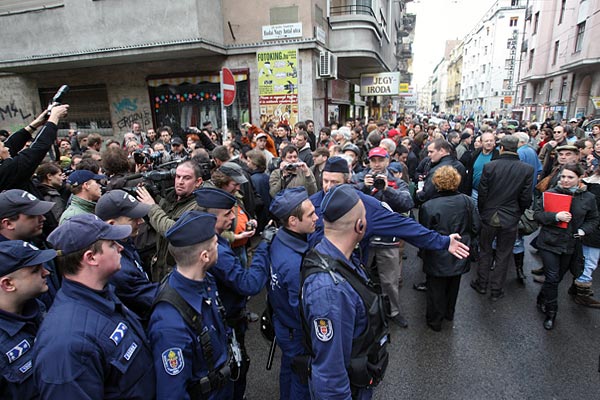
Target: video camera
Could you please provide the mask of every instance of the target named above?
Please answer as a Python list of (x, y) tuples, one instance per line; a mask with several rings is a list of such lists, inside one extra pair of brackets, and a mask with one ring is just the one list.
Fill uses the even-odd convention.
[(51, 110), (54, 106), (62, 104), (62, 100), (63, 96), (67, 94), (71, 88), (67, 85), (62, 85), (53, 97), (47, 108), (47, 114), (49, 115)]

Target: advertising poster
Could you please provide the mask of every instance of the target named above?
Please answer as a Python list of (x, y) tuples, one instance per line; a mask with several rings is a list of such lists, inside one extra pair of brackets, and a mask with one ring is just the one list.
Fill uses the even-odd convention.
[(283, 50), (277, 51), (257, 52), (258, 74), (259, 107), (261, 116), (261, 124), (265, 124), (270, 121), (277, 123), (285, 123), (292, 126), (298, 121), (298, 54), (297, 50)]

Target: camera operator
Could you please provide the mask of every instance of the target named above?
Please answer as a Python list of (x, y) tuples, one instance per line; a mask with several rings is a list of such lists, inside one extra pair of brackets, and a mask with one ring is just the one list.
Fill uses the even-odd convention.
[(151, 268), (152, 280), (156, 282), (161, 281), (163, 277), (167, 275), (175, 264), (174, 260), (168, 251), (168, 242), (165, 238), (166, 233), (175, 223), (180, 216), (186, 211), (197, 209), (197, 205), (193, 192), (203, 184), (202, 171), (199, 165), (192, 161), (184, 161), (176, 168), (174, 180), (175, 184), (174, 188), (167, 191), (165, 197), (160, 199), (158, 205), (145, 187), (138, 187), (137, 192), (137, 198), (141, 202), (152, 206), (148, 215), (150, 224), (158, 232), (156, 251)]
[(284, 189), (302, 186), (306, 188), (309, 196), (317, 192), (317, 185), (313, 174), (307, 164), (298, 160), (298, 150), (296, 146), (288, 145), (282, 150), (280, 166), (272, 172), (269, 180), (271, 197), (275, 197), (277, 193)]
[[(375, 147), (368, 152), (369, 168), (356, 175), (354, 179), (359, 189), (364, 193), (374, 197), (380, 201), (386, 203), (394, 211), (400, 213), (408, 213), (414, 204), (407, 185), (401, 178), (395, 178), (393, 174), (388, 168), (390, 158), (386, 150), (381, 147)], [(400, 250), (403, 241), (398, 237), (375, 236), (370, 239), (367, 266), (373, 277), (377, 277), (383, 294), (387, 295), (390, 300), (391, 310), (390, 317), (392, 321), (404, 328), (408, 325), (400, 310), (399, 297), (399, 284), (402, 268)]]
[[(35, 191), (30, 180), (35, 171), (55, 142), (57, 137), (58, 124), (61, 118), (66, 117), (69, 105), (56, 105), (51, 110), (47, 122), (44, 124), (48, 115), (46, 110), (42, 113), (30, 124), (26, 127), (16, 132), (5, 141), (0, 143), (0, 191), (15, 188), (19, 188), (30, 191)], [(27, 142), (32, 139), (32, 135), (38, 127), (45, 125), (28, 148), (23, 149)]]

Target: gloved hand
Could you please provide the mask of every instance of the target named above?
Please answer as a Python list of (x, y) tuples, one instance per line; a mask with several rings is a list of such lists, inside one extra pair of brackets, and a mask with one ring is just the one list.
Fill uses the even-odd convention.
[(270, 244), (275, 236), (278, 230), (273, 224), (272, 226), (272, 220), (264, 229), (261, 235), (262, 240), (266, 243)]

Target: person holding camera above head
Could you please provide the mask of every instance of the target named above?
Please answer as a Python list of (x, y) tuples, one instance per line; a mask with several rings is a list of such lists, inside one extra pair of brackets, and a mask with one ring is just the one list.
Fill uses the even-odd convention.
[[(395, 212), (408, 213), (414, 204), (407, 185), (401, 178), (395, 178), (392, 172), (388, 170), (389, 162), (389, 155), (383, 147), (375, 147), (369, 151), (369, 168), (353, 177), (360, 191), (386, 204)], [(382, 292), (389, 297), (391, 305), (391, 320), (403, 327), (409, 326), (400, 311), (399, 290), (399, 282), (401, 277), (402, 267), (399, 247), (401, 243), (401, 238), (394, 236), (373, 236), (370, 241), (367, 266), (372, 276), (378, 279)]]
[(295, 187), (304, 186), (308, 192), (309, 196), (317, 192), (317, 185), (313, 174), (307, 164), (298, 160), (298, 149), (292, 145), (288, 145), (281, 151), (281, 161), (278, 168), (272, 172), (269, 180), (271, 197), (275, 197), (275, 195), (283, 189)]
[[(30, 180), (35, 171), (55, 142), (57, 135), (59, 121), (67, 115), (69, 105), (54, 105), (48, 117), (48, 111), (44, 110), (37, 118), (26, 127), (19, 130), (13, 134), (5, 141), (0, 143), (0, 191), (15, 188), (20, 188), (35, 193), (35, 189)], [(33, 134), (41, 125), (45, 125), (28, 148), (23, 149), (27, 142), (32, 140)]]
[(137, 199), (141, 202), (152, 206), (148, 215), (150, 224), (155, 229), (158, 234), (156, 248), (156, 254), (153, 259), (153, 263), (151, 268), (152, 280), (159, 283), (165, 275), (167, 275), (175, 264), (174, 260), (168, 252), (168, 243), (164, 236), (182, 214), (186, 211), (196, 209), (197, 205), (194, 197), (193, 192), (203, 184), (202, 171), (199, 165), (192, 161), (185, 161), (178, 165), (175, 171), (174, 188), (167, 191), (165, 197), (160, 199), (158, 205), (146, 188), (140, 186), (137, 190)]

